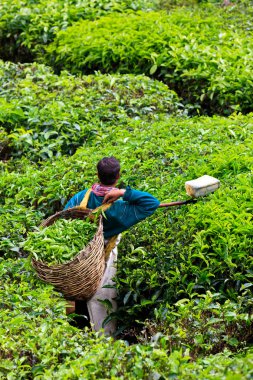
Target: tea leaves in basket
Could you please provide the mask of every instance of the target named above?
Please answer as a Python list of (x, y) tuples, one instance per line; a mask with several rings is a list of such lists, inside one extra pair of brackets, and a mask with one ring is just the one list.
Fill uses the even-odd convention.
[(43, 229), (40, 229), (34, 232), (29, 233), (28, 237), (24, 245), (24, 249), (28, 251), (38, 260), (45, 262), (49, 265), (59, 264), (63, 264), (71, 260), (91, 241), (95, 234), (97, 229), (97, 225), (89, 220), (71, 220), (59, 219), (52, 225)]

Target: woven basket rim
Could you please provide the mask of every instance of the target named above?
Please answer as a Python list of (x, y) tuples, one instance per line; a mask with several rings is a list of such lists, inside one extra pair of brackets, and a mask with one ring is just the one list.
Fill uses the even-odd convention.
[(46, 227), (52, 224), (57, 220), (61, 218), (69, 218), (73, 217), (73, 219), (82, 219), (87, 216), (92, 214), (93, 209), (85, 209), (78, 206), (75, 206), (75, 207), (67, 209), (68, 210), (62, 210), (50, 216), (46, 219), (41, 222), (40, 227)]

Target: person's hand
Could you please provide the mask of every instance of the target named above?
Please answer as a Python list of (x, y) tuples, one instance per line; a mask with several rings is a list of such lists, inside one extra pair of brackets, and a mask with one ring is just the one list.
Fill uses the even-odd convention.
[(112, 203), (116, 201), (118, 199), (124, 195), (125, 191), (125, 189), (113, 189), (105, 195), (103, 200), (103, 204), (106, 203)]

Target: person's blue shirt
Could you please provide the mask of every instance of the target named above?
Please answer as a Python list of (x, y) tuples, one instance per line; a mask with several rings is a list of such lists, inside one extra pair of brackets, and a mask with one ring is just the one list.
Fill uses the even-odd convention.
[[(128, 185), (121, 201), (119, 200), (115, 201), (110, 208), (105, 211), (106, 219), (103, 220), (104, 236), (106, 239), (119, 234), (149, 216), (153, 214), (161, 202), (149, 193), (131, 189)], [(73, 208), (71, 207), (79, 206), (88, 190), (86, 189), (74, 195), (66, 205), (64, 209)], [(87, 206), (90, 209), (95, 209), (101, 205), (104, 197), (98, 196), (91, 192), (89, 198)]]

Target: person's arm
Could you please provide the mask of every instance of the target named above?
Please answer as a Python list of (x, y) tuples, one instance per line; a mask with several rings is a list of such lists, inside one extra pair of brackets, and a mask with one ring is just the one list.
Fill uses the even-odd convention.
[(104, 203), (108, 203), (115, 202), (119, 198), (123, 196), (123, 201), (125, 201), (123, 205), (115, 203), (115, 207), (119, 209), (117, 211), (120, 222), (127, 228), (135, 224), (149, 216), (153, 214), (158, 207), (161, 202), (149, 193), (136, 190), (132, 189), (128, 186), (125, 190), (119, 189), (113, 190), (106, 195), (104, 199)]
[(141, 220), (153, 214), (158, 207), (160, 203), (160, 201), (152, 195), (150, 193), (144, 192), (137, 190), (132, 189), (129, 187), (127, 187), (122, 200), (127, 201), (132, 213), (134, 211), (135, 215), (138, 220)]

